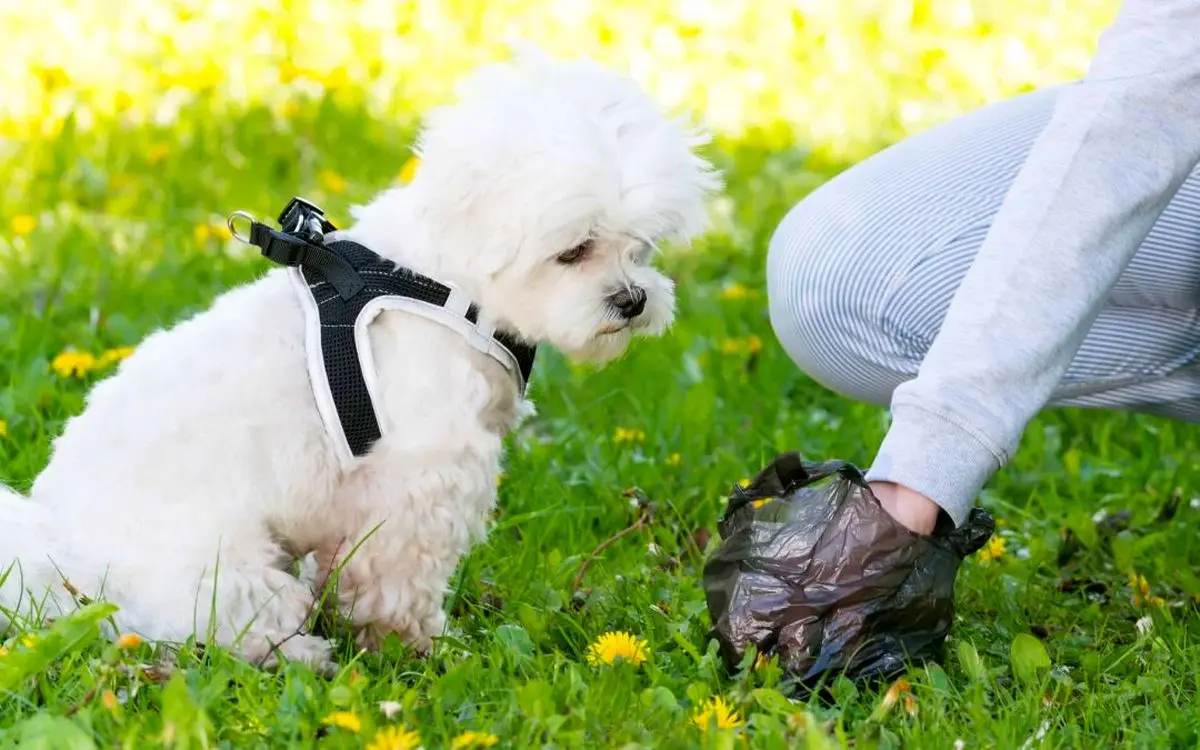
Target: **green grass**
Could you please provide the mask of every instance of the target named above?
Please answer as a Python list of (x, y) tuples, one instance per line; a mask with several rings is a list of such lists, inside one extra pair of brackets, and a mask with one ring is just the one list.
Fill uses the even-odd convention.
[[(1200, 718), (1194, 705), (1200, 665), (1191, 595), (1200, 594), (1197, 577), (1194, 427), (1139, 416), (1066, 411), (1044, 414), (1031, 426), (1014, 464), (995, 478), (981, 500), (1000, 520), (1007, 555), (991, 565), (968, 559), (959, 575), (959, 613), (945, 663), (909, 674), (918, 713), (910, 717), (902, 704), (873, 719), (882, 694), (838, 683), (836, 704), (793, 703), (774, 669), (726, 675), (708, 639), (697, 533), (714, 530), (728, 488), (785, 449), (867, 463), (887, 424), (885, 411), (839, 398), (805, 378), (778, 348), (767, 321), (763, 280), (765, 243), (784, 210), (840, 167), (809, 162), (802, 150), (769, 153), (728, 143), (711, 153), (730, 175), (716, 230), (690, 253), (672, 252), (665, 263), (680, 283), (679, 323), (664, 340), (636, 345), (625, 359), (600, 372), (574, 368), (552, 351), (541, 356), (532, 392), (541, 414), (511, 440), (494, 532), (460, 567), (449, 604), (455, 633), (422, 661), (394, 643), (377, 655), (341, 651), (342, 671), (328, 680), (292, 664), (275, 673), (259, 671), (216, 650), (184, 646), (172, 671), (155, 668), (161, 657), (148, 645), (122, 652), (96, 636), (95, 612), (37, 631), (30, 650), (11, 632), (10, 655), (0, 658), (0, 745), (53, 748), (175, 745), (192, 747), (359, 746), (390, 722), (416, 728), (429, 749), (468, 729), (492, 732), (504, 747), (823, 747), (855, 742), (855, 747), (979, 747), (1060, 746), (1197, 746)], [(48, 364), (69, 346), (93, 352), (136, 343), (148, 332), (206, 306), (222, 291), (265, 272), (266, 261), (194, 229), (239, 208), (270, 217), (293, 193), (314, 197), (341, 220), (349, 204), (392, 182), (408, 155), (408, 130), (371, 120), (352, 104), (323, 101), (286, 122), (260, 110), (216, 117), (199, 105), (162, 130), (108, 128), (8, 150), (0, 186), (0, 416), (9, 428), (0, 441), (0, 479), (22, 489), (36, 476), (65, 420), (82, 409), (88, 381), (58, 377)], [(651, 657), (641, 667), (593, 668), (584, 660), (587, 644), (608, 630), (629, 630), (648, 641)], [(748, 719), (736, 733), (704, 734), (689, 720), (697, 704), (720, 693)], [(621, 538), (593, 562), (575, 595), (573, 582), (592, 550), (635, 520), (628, 489), (638, 487), (657, 509), (648, 528)], [(1150, 635), (1138, 635), (1129, 573), (1143, 574), (1165, 605), (1151, 608)], [(1044, 645), (1051, 666), (1026, 675), (1011, 667), (1011, 644), (1024, 633)], [(359, 734), (321, 725), (332, 711), (353, 711), (363, 723)], [(723, 353), (723, 343), (757, 336), (763, 344), (757, 355)], [(33, 213), (39, 226), (28, 236), (10, 238), (10, 219)], [(316, 175), (334, 169), (348, 180), (346, 191), (330, 194)], [(1133, 511), (1124, 529), (1094, 522), (1094, 513)], [(644, 431), (644, 440), (616, 442), (617, 426)], [(742, 300), (721, 294), (733, 282), (753, 292)], [(400, 712), (389, 722), (378, 706), (398, 701)], [(1158, 518), (1174, 496), (1181, 500), (1173, 518)]]

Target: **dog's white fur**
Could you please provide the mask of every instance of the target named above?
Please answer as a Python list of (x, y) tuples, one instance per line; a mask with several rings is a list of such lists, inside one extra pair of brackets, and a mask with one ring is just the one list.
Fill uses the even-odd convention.
[[(329, 643), (300, 631), (314, 601), (313, 588), (287, 571), (291, 561), (312, 553), (322, 576), (341, 564), (339, 606), (368, 648), (392, 631), (423, 650), (444, 628), (443, 597), (449, 578), (471, 542), (482, 537), (495, 499), (504, 435), (530, 410), (507, 371), (444, 326), (401, 311), (383, 312), (369, 330), (380, 387), (383, 438), (349, 469), (340, 466), (330, 437), (322, 425), (307, 374), (302, 310), (282, 268), (219, 297), (208, 311), (147, 337), (116, 374), (93, 387), (83, 413), (69, 421), (29, 498), (0, 491), (0, 569), (17, 562), (0, 591), (0, 605), (19, 611), (37, 601), (51, 615), (74, 608), (63, 579), (84, 594), (116, 603), (118, 627), (157, 640), (213, 639), (251, 660), (273, 661), (275, 655), (328, 666)], [(354, 213), (355, 223), (342, 233), (393, 261), (459, 287), (503, 328), (582, 360), (604, 362), (620, 355), (635, 334), (659, 334), (674, 317), (674, 285), (649, 264), (656, 242), (688, 239), (707, 228), (705, 196), (720, 186), (715, 171), (693, 150), (704, 138), (658, 110), (632, 80), (585, 61), (556, 61), (527, 50), (514, 63), (485, 66), (468, 79), (456, 104), (430, 112), (418, 141), (421, 166), (410, 185), (385, 191)], [(648, 293), (646, 311), (626, 326), (605, 298), (632, 283)], [(562, 265), (556, 257), (590, 237), (592, 253), (575, 265)]]

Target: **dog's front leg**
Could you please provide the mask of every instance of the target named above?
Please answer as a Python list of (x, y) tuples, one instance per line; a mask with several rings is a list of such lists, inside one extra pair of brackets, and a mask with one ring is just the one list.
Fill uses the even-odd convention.
[(352, 530), (317, 552), (317, 563), (336, 582), (339, 614), (357, 630), (359, 646), (375, 649), (392, 632), (425, 654), (446, 623), (443, 604), (450, 578), (473, 539), (481, 535), (495, 496), (495, 482), (482, 459), (447, 461), (443, 455), (435, 462), (411, 458), (388, 464), (381, 462), (351, 478), (337, 503), (343, 508), (356, 508)]

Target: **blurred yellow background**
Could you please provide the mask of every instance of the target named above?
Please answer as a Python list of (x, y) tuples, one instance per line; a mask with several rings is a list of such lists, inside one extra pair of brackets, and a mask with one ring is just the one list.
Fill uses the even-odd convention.
[(769, 143), (797, 141), (838, 160), (850, 161), (904, 135), (984, 103), (1028, 89), (1068, 80), (1083, 73), (1100, 33), (1120, 4), (1113, 0), (359, 0), (0, 0), (0, 37), (5, 55), (0, 70), (0, 136), (15, 139), (54, 135), (72, 112), (83, 129), (105, 121), (166, 123), (192, 97), (207, 96), (217, 108), (259, 101), (286, 108), (298, 91), (360, 99), (378, 116), (407, 119), (450, 95), (455, 77), (478, 63), (503, 57), (506, 38), (526, 39), (559, 56), (587, 55), (630, 71), (668, 105), (688, 111), (720, 135)]

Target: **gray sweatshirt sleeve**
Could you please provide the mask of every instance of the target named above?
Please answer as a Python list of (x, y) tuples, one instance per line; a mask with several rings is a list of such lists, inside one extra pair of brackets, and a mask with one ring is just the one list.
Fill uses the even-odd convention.
[(915, 379), (895, 389), (892, 404), (892, 424), (867, 475), (872, 480), (898, 482), (929, 497), (962, 524), (984, 482), (1008, 461), (1029, 421), (1046, 405), (1124, 268), (1186, 177), (1200, 160), (1200, 0), (1128, 0), (1101, 39), (1085, 80), (1062, 90), (1051, 119), (1016, 178)]

